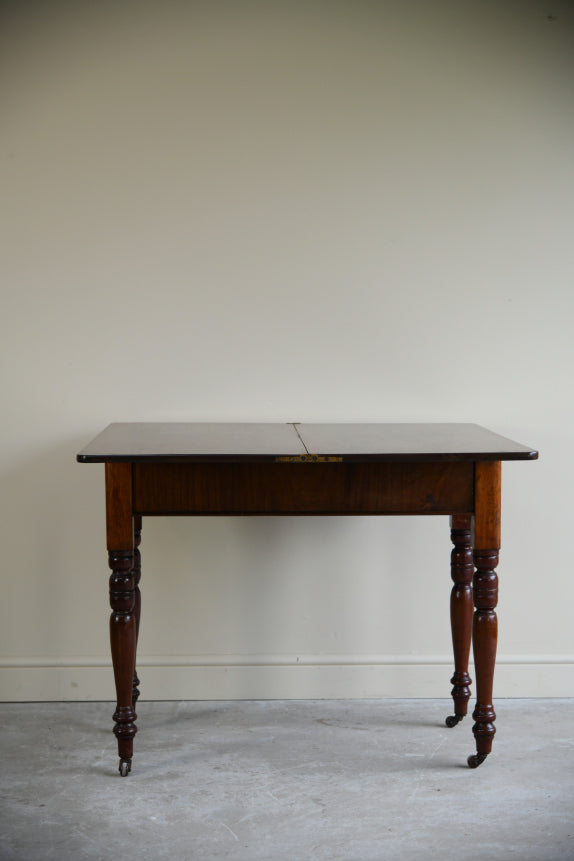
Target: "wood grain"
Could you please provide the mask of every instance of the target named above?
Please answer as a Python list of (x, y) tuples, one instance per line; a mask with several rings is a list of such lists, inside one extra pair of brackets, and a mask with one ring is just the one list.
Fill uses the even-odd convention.
[(473, 464), (464, 462), (402, 464), (398, 463), (301, 463), (163, 464), (134, 463), (134, 511), (139, 514), (234, 515), (409, 514), (447, 514), (457, 512), (473, 512)]
[(105, 463), (107, 547), (109, 551), (133, 551), (134, 545), (132, 510), (132, 463)]
[(475, 549), (499, 549), (501, 540), (501, 461), (492, 461), (490, 462), (477, 462), (475, 466), (475, 504), (474, 545)]

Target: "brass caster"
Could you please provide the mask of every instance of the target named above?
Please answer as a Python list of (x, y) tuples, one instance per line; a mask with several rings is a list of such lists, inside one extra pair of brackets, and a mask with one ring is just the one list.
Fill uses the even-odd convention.
[(130, 773), (131, 769), (131, 759), (120, 759), (119, 764), (119, 772), (122, 777), (126, 776)]
[(456, 726), (459, 722), (463, 720), (464, 715), (453, 715), (447, 717), (445, 721), (445, 725), (450, 728)]
[(484, 753), (478, 753), (468, 757), (467, 762), (469, 768), (477, 768), (480, 764), (484, 762), (488, 755)]

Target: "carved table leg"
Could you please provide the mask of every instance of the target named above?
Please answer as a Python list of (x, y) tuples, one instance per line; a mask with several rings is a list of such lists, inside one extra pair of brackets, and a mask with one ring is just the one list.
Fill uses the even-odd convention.
[(106, 463), (106, 518), (109, 565), (112, 571), (110, 578), (110, 603), (112, 610), (110, 618), (110, 640), (117, 698), (117, 706), (113, 717), (115, 722), (114, 730), (118, 743), (120, 775), (125, 776), (130, 772), (133, 753), (133, 740), (137, 731), (136, 722), (137, 717), (132, 700), (132, 691), (135, 663), (137, 631), (135, 603), (134, 562), (134, 523), (132, 511), (132, 463)]
[(473, 638), (475, 665), (477, 680), (477, 703), (473, 716), (475, 723), (473, 730), (476, 739), (477, 755), (469, 757), (468, 764), (472, 767), (479, 765), (491, 751), (492, 743), (496, 730), (494, 724), (496, 717), (492, 702), (493, 681), (497, 643), (497, 618), (495, 610), (498, 590), (498, 578), (494, 569), (498, 563), (498, 551), (486, 551), (476, 550), (474, 554), (476, 569), (474, 580), (474, 594), (475, 612), (473, 622)]
[(468, 668), (471, 640), (473, 609), (472, 589), (473, 563), (471, 541), (471, 515), (456, 515), (451, 518), (451, 539), (454, 547), (451, 553), (451, 576), (454, 584), (451, 592), (450, 611), (455, 670), (451, 680), (453, 687), (451, 692), (454, 702), (454, 715), (447, 717), (445, 722), (448, 727), (453, 727), (462, 720), (467, 713), (471, 679), (468, 673)]
[(473, 593), (475, 610), (472, 629), (477, 695), (477, 701), (473, 716), (475, 722), (473, 728), (477, 753), (468, 758), (468, 765), (472, 768), (479, 766), (491, 751), (493, 739), (496, 731), (494, 724), (496, 717), (493, 705), (493, 683), (497, 644), (497, 616), (495, 611), (498, 595), (498, 579), (495, 569), (497, 565), (500, 545), (500, 462), (484, 462), (475, 464), (475, 538), (474, 561), (476, 571), (474, 576)]
[(135, 662), (136, 640), (136, 622), (134, 607), (133, 553), (124, 551), (109, 551), (109, 565), (112, 570), (110, 578), (110, 604), (112, 608), (110, 619), (110, 640), (117, 698), (117, 706), (113, 717), (115, 721), (114, 732), (118, 741), (118, 751), (120, 759), (119, 771), (124, 777), (131, 769), (131, 761), (133, 754), (133, 739), (137, 731), (135, 722), (137, 717), (132, 701), (132, 686)]
[[(135, 591), (135, 600), (134, 609), (136, 624), (136, 656), (137, 654), (137, 644), (139, 636), (139, 632), (141, 613), (141, 594), (139, 586), (141, 575), (141, 556), (139, 548), (141, 541), (142, 519), (141, 514), (134, 516), (134, 558), (133, 571)], [(140, 693), (139, 688), (140, 682), (135, 665), (134, 669), (132, 691), (132, 704), (135, 709)]]

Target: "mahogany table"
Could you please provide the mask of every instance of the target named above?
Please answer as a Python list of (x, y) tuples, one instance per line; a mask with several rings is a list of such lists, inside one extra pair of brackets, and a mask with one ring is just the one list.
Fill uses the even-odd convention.
[(76, 456), (80, 463), (105, 463), (107, 543), (110, 569), (110, 639), (117, 698), (114, 732), (118, 741), (120, 775), (125, 776), (131, 771), (139, 682), (136, 672), (136, 651), (140, 618), (140, 542), (143, 515), (450, 515), (451, 532), (451, 575), (453, 582), (450, 602), (454, 665), (453, 686), (454, 714), (445, 721), (452, 728), (467, 714), (471, 680), (467, 671), (472, 638), (478, 699), (473, 714), (476, 752), (467, 759), (471, 769), (480, 765), (491, 751), (495, 731), (492, 692), (497, 640), (497, 568), (500, 543), (501, 461), (537, 459), (538, 452), (474, 424), (302, 424), (123, 423), (110, 425)]

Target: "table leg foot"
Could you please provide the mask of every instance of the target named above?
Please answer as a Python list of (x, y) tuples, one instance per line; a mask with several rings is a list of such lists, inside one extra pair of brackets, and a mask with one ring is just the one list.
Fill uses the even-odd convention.
[(448, 716), (445, 721), (445, 725), (449, 728), (453, 728), (456, 725), (463, 720), (464, 715), (454, 714), (456, 715)]
[(122, 777), (126, 776), (130, 773), (131, 769), (131, 758), (129, 759), (119, 759), (119, 772)]
[(469, 767), (473, 769), (476, 768), (484, 762), (489, 754), (483, 753), (478, 753), (472, 755), (467, 758), (467, 763)]

